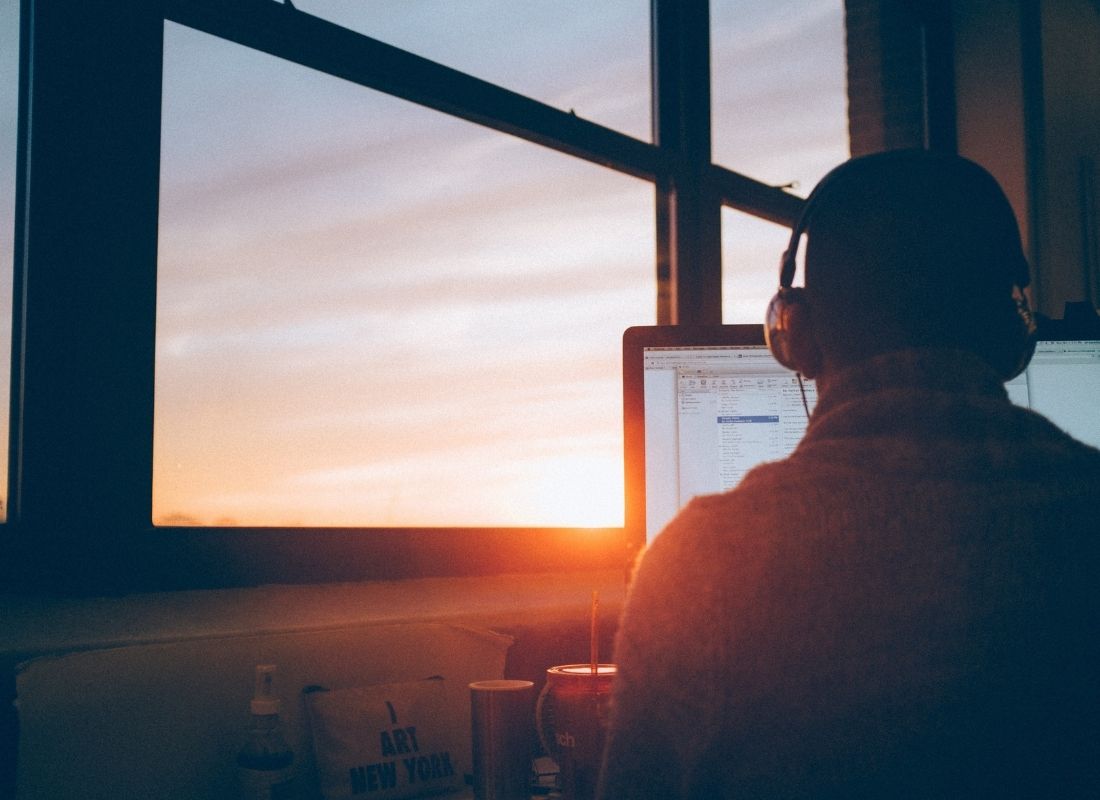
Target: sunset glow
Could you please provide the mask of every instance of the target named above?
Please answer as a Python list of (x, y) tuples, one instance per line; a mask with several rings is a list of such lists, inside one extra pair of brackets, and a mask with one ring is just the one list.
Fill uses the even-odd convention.
[[(625, 327), (655, 322), (654, 191), (652, 184), (166, 22), (161, 165), (153, 517), (158, 524), (356, 526), (621, 526), (623, 503), (620, 338)], [(648, 141), (648, 1), (625, 1), (577, 8), (558, 28), (529, 24), (541, 5), (516, 4), (503, 16), (495, 4), (397, 3), (295, 3), (298, 7)], [(845, 154), (842, 8), (829, 1), (818, 5), (714, 3), (715, 159), (750, 176), (808, 186)], [(727, 321), (757, 320), (756, 298), (770, 294), (782, 227), (754, 220), (727, 226), (724, 214), (724, 252), (737, 274), (726, 281), (743, 299), (725, 304)], [(829, 54), (794, 59), (798, 80), (755, 63), (785, 35), (791, 48)], [(808, 92), (832, 114), (809, 122), (787, 120), (787, 106)], [(477, 49), (455, 33), (474, 18), (493, 21)], [(756, 129), (772, 119), (784, 135), (780, 150)], [(742, 76), (726, 86), (716, 73)]]

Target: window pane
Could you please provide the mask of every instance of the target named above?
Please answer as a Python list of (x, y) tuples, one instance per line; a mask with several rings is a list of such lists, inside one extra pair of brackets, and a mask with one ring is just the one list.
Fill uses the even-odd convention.
[(8, 454), (10, 391), (12, 288), (14, 254), (14, 223), (18, 93), (18, 80), (20, 15), (19, 0), (0, 0), (0, 444), (0, 520), (7, 520)]
[(628, 325), (654, 322), (655, 293), (652, 185), (175, 25), (166, 27), (159, 261), (153, 509), (157, 524), (420, 526), (617, 525), (622, 523), (621, 332)]
[(844, 4), (839, 0), (711, 0), (713, 152), (715, 163), (773, 185), (795, 184), (795, 191), (804, 196), (825, 173), (848, 156)]
[(791, 233), (789, 228), (727, 208), (722, 211), (723, 319), (724, 323), (763, 323), (767, 307), (778, 286), (780, 258), (787, 246)]
[(649, 0), (618, 0), (595, 3), (584, 0), (556, 0), (552, 2), (510, 2), (506, 0), (372, 0), (368, 2), (349, 2), (345, 0), (294, 0), (295, 8), (564, 110), (574, 110), (579, 116), (646, 141), (651, 140), (650, 109)]

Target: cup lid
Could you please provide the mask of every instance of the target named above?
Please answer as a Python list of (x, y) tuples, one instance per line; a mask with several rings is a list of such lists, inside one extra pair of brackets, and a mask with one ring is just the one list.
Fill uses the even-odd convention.
[(477, 691), (520, 691), (533, 688), (533, 682), (528, 680), (498, 679), (478, 681), (469, 683), (468, 687), (472, 690)]
[[(571, 664), (551, 667), (547, 670), (548, 674), (563, 675), (583, 677), (593, 675), (592, 664)], [(595, 675), (599, 677), (609, 677), (617, 674), (617, 664), (602, 663), (597, 665)]]

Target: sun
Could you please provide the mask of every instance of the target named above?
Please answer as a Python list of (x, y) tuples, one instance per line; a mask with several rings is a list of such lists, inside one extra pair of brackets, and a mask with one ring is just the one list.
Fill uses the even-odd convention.
[(539, 477), (531, 482), (529, 495), (524, 512), (541, 524), (557, 527), (617, 527), (623, 525), (624, 505), (623, 463), (621, 455), (577, 453), (541, 461), (538, 466)]

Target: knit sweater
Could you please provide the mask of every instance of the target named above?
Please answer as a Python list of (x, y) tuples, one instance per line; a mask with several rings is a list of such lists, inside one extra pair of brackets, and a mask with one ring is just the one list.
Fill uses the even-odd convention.
[(753, 469), (731, 492), (695, 499), (648, 548), (633, 577), (616, 644), (617, 678), (600, 796), (605, 799), (693, 797), (1071, 797), (1098, 793), (1098, 637), (1100, 452), (1073, 440), (1044, 418), (1010, 403), (1001, 381), (981, 361), (964, 352), (912, 350), (874, 358), (818, 384), (819, 399), (804, 439), (789, 458)]

